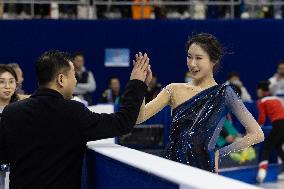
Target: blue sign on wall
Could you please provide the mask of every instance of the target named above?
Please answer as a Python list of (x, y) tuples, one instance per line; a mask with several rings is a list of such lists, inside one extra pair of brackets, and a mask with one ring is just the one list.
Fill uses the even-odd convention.
[(130, 55), (130, 50), (126, 48), (109, 48), (105, 49), (105, 66), (108, 67), (129, 67)]

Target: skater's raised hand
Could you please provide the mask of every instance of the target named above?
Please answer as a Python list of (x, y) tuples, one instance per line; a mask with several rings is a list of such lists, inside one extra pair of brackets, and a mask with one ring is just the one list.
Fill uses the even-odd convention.
[(143, 56), (141, 52), (138, 53), (140, 54), (136, 54), (135, 59), (136, 60), (133, 60), (134, 67), (132, 71), (130, 79), (132, 80), (135, 79), (141, 80), (141, 81), (145, 82), (146, 77), (148, 72), (149, 72), (150, 67), (149, 66), (149, 59), (146, 53)]

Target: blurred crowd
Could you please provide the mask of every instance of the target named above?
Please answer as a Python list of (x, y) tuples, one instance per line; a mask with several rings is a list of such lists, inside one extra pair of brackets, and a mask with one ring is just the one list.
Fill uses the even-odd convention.
[(0, 18), (5, 19), (88, 19), (167, 19), (209, 19), (214, 18), (218, 19), (239, 18), (245, 19), (266, 18), (270, 18), (281, 19), (283, 16), (283, 0), (242, 0), (238, 1), (224, 0), (223, 3), (214, 5), (215, 0), (180, 0), (176, 1), (172, 0), (120, 0), (123, 4), (117, 4), (116, 0), (102, 0), (98, 1), (92, 0), (74, 0), (72, 4), (67, 4), (63, 1), (52, 1), (48, 4), (39, 4), (40, 1), (35, 1), (35, 4), (29, 4), (17, 3), (11, 0), (9, 3), (0, 3)]

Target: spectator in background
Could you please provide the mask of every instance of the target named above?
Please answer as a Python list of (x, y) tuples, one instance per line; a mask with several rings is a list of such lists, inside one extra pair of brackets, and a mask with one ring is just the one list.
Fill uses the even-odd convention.
[(1, 1), (0, 4), (0, 18), (4, 17), (3, 16), (4, 9), (4, 5)]
[(87, 101), (89, 106), (93, 104), (92, 96), (92, 92), (94, 92), (96, 88), (96, 83), (92, 72), (87, 70), (86, 69), (84, 66), (84, 57), (83, 53), (79, 52), (77, 52), (73, 54), (73, 61), (75, 69), (76, 74), (77, 84), (74, 90), (74, 95), (78, 97), (83, 100)]
[(23, 94), (25, 93), (23, 89), (22, 88), (24, 79), (22, 70), (19, 65), (20, 64), (14, 63), (10, 63), (12, 64), (7, 64), (13, 68), (17, 76), (17, 88), (16, 90), (17, 94)]
[[(9, 104), (19, 100), (19, 96), (18, 96), (16, 91), (17, 83), (17, 76), (14, 70), (9, 66), (1, 64), (0, 67), (0, 120), (2, 115), (1, 115), (4, 108), (6, 106)], [(8, 166), (6, 165), (1, 165), (0, 174), (0, 189), (5, 189), (5, 181), (6, 173), (8, 170)]]
[(246, 102), (250, 102), (252, 100), (250, 95), (247, 90), (243, 85), (242, 80), (241, 82), (239, 73), (235, 72), (230, 72), (228, 75), (227, 79), (228, 79), (226, 83), (228, 84), (232, 84), (238, 86), (241, 90), (241, 96), (240, 96), (243, 101)]
[(114, 103), (119, 104), (121, 96), (120, 89), (120, 81), (118, 77), (110, 77), (108, 83), (108, 89), (105, 90), (102, 95), (100, 102), (105, 103)]
[(283, 61), (279, 63), (277, 67), (277, 71), (274, 75), (274, 76), (269, 79), (270, 84), (269, 88), (272, 95), (280, 97), (284, 103), (284, 61)]
[(153, 10), (155, 19), (166, 19), (167, 17), (167, 12), (166, 8), (163, 4), (162, 0), (156, 0), (154, 1), (155, 3), (153, 7)]
[[(109, 0), (103, 0), (108, 4), (104, 5), (98, 5), (95, 7), (95, 11), (97, 16), (97, 18), (116, 19), (127, 18), (131, 18), (132, 14), (131, 10), (131, 6), (129, 5), (120, 6), (116, 6), (109, 2)], [(124, 1), (130, 1), (128, 0), (112, 0), (113, 4), (114, 3), (117, 1), (123, 2)], [(92, 1), (95, 2), (95, 0)]]
[(51, 9), (50, 8), (50, 4), (35, 4), (35, 17), (38, 18), (50, 18), (50, 13)]
[(154, 8), (150, 5), (149, 4), (149, 0), (144, 0), (145, 4), (143, 6), (142, 3), (143, 1), (141, 0), (133, 0), (134, 3), (141, 3), (139, 6), (139, 4), (137, 5), (133, 5), (132, 8), (132, 18), (135, 19), (150, 19), (152, 14), (152, 8)]
[[(124, 6), (118, 6), (118, 8), (121, 14), (121, 18), (131, 18), (132, 15), (131, 6), (126, 5)], [(122, 0), (124, 1), (129, 1), (127, 0)], [(120, 1), (121, 1), (121, 0), (117, 0)]]
[[(259, 99), (257, 103), (258, 108), (259, 112), (259, 116), (258, 121), (259, 125), (263, 125), (267, 117), (269, 118), (272, 124), (272, 128), (271, 132), (264, 142), (264, 145), (259, 166), (257, 178), (256, 178), (258, 182), (262, 183), (265, 179), (268, 166), (269, 155), (274, 148), (277, 152), (283, 163), (284, 161), (284, 152), (282, 148), (284, 141), (284, 110), (283, 106), (282, 101), (279, 97), (274, 96), (270, 96), (269, 87), (269, 82), (265, 81), (261, 81), (257, 86), (257, 95)], [(283, 164), (282, 167), (283, 170)]]
[(158, 83), (158, 79), (156, 75), (152, 75), (152, 79), (148, 86), (145, 96), (145, 103), (147, 103), (154, 99), (159, 93), (160, 92), (162, 88), (161, 89), (161, 85), (162, 84)]
[[(231, 13), (232, 15), (230, 8), (231, 10), (231, 6), (225, 5), (209, 5), (208, 8), (208, 18), (217, 18), (226, 19), (231, 18)], [(240, 18), (240, 5), (236, 4), (235, 6), (234, 4), (234, 13), (233, 17), (236, 18)], [(232, 0), (226, 0), (223, 2), (228, 2)], [(237, 2), (239, 0), (233, 0), (233, 2)], [(217, 1), (215, 0), (209, 0), (212, 2)]]
[(60, 4), (59, 5), (60, 18), (74, 19), (77, 18), (78, 12), (77, 8), (78, 10), (80, 6), (84, 6), (82, 5), (78, 5), (78, 8), (76, 5)]

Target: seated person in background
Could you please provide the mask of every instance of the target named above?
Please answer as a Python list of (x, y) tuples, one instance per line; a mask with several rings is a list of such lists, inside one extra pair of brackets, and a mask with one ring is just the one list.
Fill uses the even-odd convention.
[(150, 19), (151, 17), (152, 11), (152, 7), (149, 3), (149, 0), (144, 0), (145, 5), (143, 5), (143, 1), (141, 0), (133, 0), (134, 3), (142, 3), (139, 5), (140, 4), (136, 4), (132, 5), (132, 18), (135, 19)]
[(102, 103), (115, 103), (119, 104), (121, 96), (120, 89), (120, 82), (119, 78), (114, 76), (115, 77), (110, 77), (109, 80), (108, 85), (108, 89), (105, 90), (102, 95), (100, 101)]
[(280, 97), (284, 103), (284, 61), (283, 61), (278, 64), (277, 71), (269, 80), (270, 84), (269, 86), (270, 92), (272, 95)]
[(88, 105), (92, 105), (93, 103), (92, 96), (92, 92), (94, 92), (96, 88), (96, 83), (92, 72), (87, 70), (86, 69), (84, 66), (84, 56), (81, 52), (77, 52), (73, 54), (73, 60), (74, 64), (77, 83), (76, 87), (75, 87), (73, 95), (77, 96), (79, 98), (88, 102)]
[(284, 141), (284, 110), (283, 106), (282, 101), (279, 97), (274, 96), (270, 96), (269, 87), (269, 81), (261, 81), (257, 86), (257, 95), (259, 99), (257, 103), (259, 114), (258, 121), (259, 125), (264, 125), (267, 116), (269, 118), (272, 124), (272, 128), (271, 132), (264, 142), (264, 145), (260, 160), (257, 178), (257, 181), (261, 183), (265, 179), (268, 166), (269, 155), (273, 149), (276, 149), (277, 153), (280, 157), (283, 163), (284, 161), (284, 152), (282, 148)]
[(249, 102), (252, 101), (251, 97), (247, 90), (244, 86), (240, 79), (240, 77), (239, 73), (235, 72), (230, 72), (228, 75), (227, 79), (228, 79), (226, 83), (231, 84), (238, 86), (241, 90), (241, 96), (240, 94), (241, 99), (245, 102)]
[(161, 90), (161, 85), (162, 84), (158, 83), (158, 79), (156, 75), (154, 75), (153, 74), (152, 79), (148, 87), (145, 97), (145, 102), (147, 103), (151, 101), (158, 95)]

